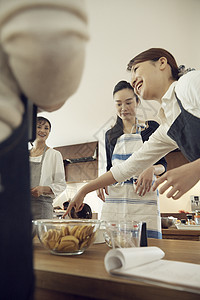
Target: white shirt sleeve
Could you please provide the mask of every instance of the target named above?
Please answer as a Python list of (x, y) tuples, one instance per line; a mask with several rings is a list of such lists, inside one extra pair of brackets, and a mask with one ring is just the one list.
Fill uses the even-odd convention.
[(66, 185), (65, 176), (64, 166), (62, 156), (60, 152), (54, 149), (50, 148), (46, 152), (44, 160), (42, 166), (40, 182), (40, 186), (49, 186), (52, 190), (54, 194), (53, 199), (66, 189)]
[(197, 117), (200, 118), (200, 104), (199, 106), (200, 100), (200, 71), (198, 70), (196, 71), (191, 71), (184, 75), (179, 79), (177, 84), (175, 88), (175, 91), (184, 108)]
[(121, 182), (129, 179), (134, 176), (138, 176), (141, 172), (152, 165), (168, 153), (176, 149), (177, 145), (166, 133), (168, 129), (164, 125), (160, 125), (158, 129), (151, 135), (148, 141), (144, 142), (143, 146), (139, 150), (134, 153), (125, 161), (111, 168), (110, 170), (113, 176), (117, 182)]

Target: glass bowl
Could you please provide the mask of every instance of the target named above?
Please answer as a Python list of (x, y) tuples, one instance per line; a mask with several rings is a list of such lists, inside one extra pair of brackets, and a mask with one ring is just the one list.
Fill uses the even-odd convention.
[(97, 232), (100, 226), (101, 222), (100, 220), (90, 220), (76, 219), (71, 220), (57, 219), (46, 219), (42, 220), (36, 220), (32, 222), (36, 225), (36, 229), (38, 237), (42, 245), (47, 249), (53, 254), (60, 255), (75, 255), (82, 254), (95, 240)]

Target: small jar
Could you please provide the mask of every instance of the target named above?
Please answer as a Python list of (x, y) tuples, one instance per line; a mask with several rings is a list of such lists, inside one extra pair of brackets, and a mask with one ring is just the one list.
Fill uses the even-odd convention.
[(195, 223), (196, 225), (200, 225), (200, 210), (196, 210), (195, 213), (194, 217)]
[(192, 215), (190, 214), (188, 214), (186, 215), (187, 219), (187, 225), (193, 225)]
[(186, 220), (185, 219), (181, 219), (181, 223), (182, 225), (186, 225)]

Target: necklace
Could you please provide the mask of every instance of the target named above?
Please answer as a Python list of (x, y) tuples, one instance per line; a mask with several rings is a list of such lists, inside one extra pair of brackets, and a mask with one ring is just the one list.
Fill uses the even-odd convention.
[(137, 129), (137, 124), (134, 124), (131, 129), (130, 134), (136, 133)]
[(30, 151), (31, 156), (30, 154), (30, 156), (36, 157), (42, 155), (47, 146), (46, 145), (41, 149), (40, 149), (34, 148), (36, 149), (32, 148)]
[(135, 122), (132, 127), (130, 133), (130, 134), (137, 133), (138, 125), (138, 120), (135, 116)]
[(132, 127), (130, 133), (131, 134), (138, 133), (142, 133), (140, 132), (146, 128), (146, 124), (145, 123), (141, 124), (140, 125), (137, 118), (135, 118), (135, 122)]

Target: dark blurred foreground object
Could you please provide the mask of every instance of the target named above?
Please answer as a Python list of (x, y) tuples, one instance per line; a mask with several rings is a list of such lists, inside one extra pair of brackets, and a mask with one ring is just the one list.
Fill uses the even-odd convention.
[(140, 247), (146, 247), (148, 246), (147, 241), (147, 233), (146, 222), (142, 222), (141, 237), (140, 243)]
[[(72, 208), (69, 214), (69, 218), (70, 217), (73, 219), (92, 219), (92, 212), (91, 207), (87, 204), (85, 203), (82, 210), (78, 212), (77, 211), (76, 213), (74, 208)], [(68, 201), (63, 203), (64, 210), (67, 210), (69, 203)]]

